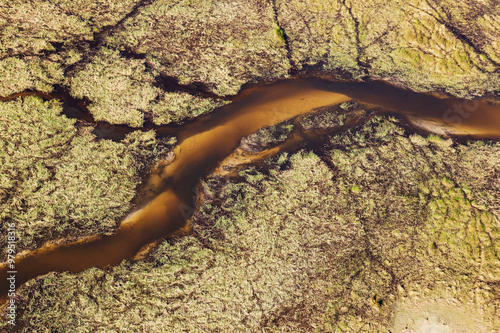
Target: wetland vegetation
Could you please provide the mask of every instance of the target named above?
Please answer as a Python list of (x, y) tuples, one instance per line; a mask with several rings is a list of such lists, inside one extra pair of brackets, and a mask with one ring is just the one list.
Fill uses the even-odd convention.
[[(16, 287), (17, 325), (1, 322), (2, 332), (170, 332), (265, 331), (288, 332), (402, 332), (432, 326), (441, 329), (488, 332), (500, 329), (500, 147), (498, 141), (500, 74), (500, 13), (494, 1), (453, 2), (428, 0), (396, 1), (210, 1), (129, 0), (118, 3), (106, 0), (76, 2), (8, 0), (0, 9), (0, 92), (0, 197), (2, 258), (7, 258), (7, 226), (15, 222), (18, 253), (24, 251), (26, 266), (20, 261), (20, 276), (29, 281)], [(130, 229), (127, 249), (117, 240), (113, 251), (81, 246), (79, 255), (63, 257), (72, 265), (44, 255), (44, 248), (65, 249), (82, 242), (118, 239), (122, 220)], [(163, 197), (185, 211), (141, 215), (150, 200)], [(161, 224), (170, 218), (179, 220), (175, 229)], [(412, 91), (392, 88), (378, 79)], [(133, 221), (146, 221), (143, 230)], [(484, 99), (481, 103), (457, 98)], [(177, 236), (171, 234), (187, 221)]]

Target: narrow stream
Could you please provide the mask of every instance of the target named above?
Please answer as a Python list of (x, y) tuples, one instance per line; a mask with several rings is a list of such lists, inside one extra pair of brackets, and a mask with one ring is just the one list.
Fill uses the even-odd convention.
[[(16, 259), (17, 285), (52, 271), (66, 271), (77, 272), (92, 267), (104, 267), (117, 264), (124, 259), (133, 257), (144, 245), (182, 229), (187, 229), (186, 221), (192, 211), (194, 191), (200, 179), (211, 173), (221, 161), (237, 148), (242, 138), (251, 134), (261, 128), (273, 125), (290, 118), (310, 112), (315, 108), (354, 100), (371, 107), (403, 116), (420, 128), (445, 135), (462, 135), (478, 138), (500, 139), (500, 103), (484, 101), (471, 101), (439, 97), (402, 90), (382, 82), (358, 83), (342, 83), (313, 78), (288, 80), (246, 89), (232, 99), (232, 103), (207, 116), (198, 119), (175, 130), (178, 140), (175, 150), (175, 160), (155, 165), (145, 187), (157, 193), (151, 201), (125, 218), (115, 234), (109, 236), (86, 238), (73, 243), (56, 245), (48, 244), (36, 250), (19, 255)], [(0, 265), (1, 295), (5, 294), (7, 289), (6, 278), (8, 269), (6, 263)], [(172, 133), (171, 127), (166, 126), (165, 133)], [(157, 131), (162, 132), (162, 127), (156, 126)]]

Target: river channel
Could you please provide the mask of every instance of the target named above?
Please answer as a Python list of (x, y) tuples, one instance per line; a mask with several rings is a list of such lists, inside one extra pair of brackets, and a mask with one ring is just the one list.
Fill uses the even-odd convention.
[[(432, 132), (447, 136), (463, 136), (481, 139), (500, 139), (500, 104), (486, 100), (472, 101), (429, 94), (422, 94), (397, 88), (384, 82), (351, 83), (333, 82), (316, 78), (290, 79), (289, 80), (247, 88), (231, 99), (231, 103), (208, 115), (173, 130), (169, 126), (165, 133), (174, 133), (178, 139), (173, 160), (155, 165), (142, 187), (156, 193), (151, 199), (124, 218), (120, 226), (113, 235), (84, 238), (74, 242), (49, 243), (36, 250), (24, 252), (16, 258), (17, 285), (52, 271), (64, 271), (77, 272), (92, 267), (104, 267), (120, 263), (123, 259), (132, 258), (144, 245), (179, 231), (190, 231), (186, 223), (193, 210), (194, 190), (200, 180), (215, 170), (220, 162), (229, 155), (239, 146), (241, 139), (264, 127), (272, 126), (285, 120), (311, 112), (317, 108), (353, 100), (369, 108), (376, 109), (383, 113), (397, 114), (422, 131)], [(0, 267), (0, 280), (6, 282), (7, 266), (5, 262)], [(5, 294), (8, 286), (2, 281), (0, 293)], [(49, 98), (49, 94), (38, 94), (44, 98)], [(162, 126), (154, 128), (161, 134)]]

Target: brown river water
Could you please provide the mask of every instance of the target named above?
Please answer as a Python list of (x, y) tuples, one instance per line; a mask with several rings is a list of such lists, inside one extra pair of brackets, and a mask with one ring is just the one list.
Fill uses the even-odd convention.
[[(291, 118), (308, 113), (317, 108), (353, 100), (384, 113), (398, 114), (423, 131), (432, 132), (447, 136), (464, 136), (473, 138), (500, 139), (500, 103), (487, 101), (472, 101), (440, 97), (403, 90), (382, 82), (352, 83), (333, 82), (315, 78), (289, 80), (245, 89), (232, 99), (231, 103), (208, 115), (178, 128), (155, 126), (144, 126), (166, 133), (174, 133), (178, 139), (173, 161), (160, 163), (154, 166), (148, 179), (142, 187), (156, 194), (145, 204), (124, 218), (114, 235), (83, 238), (74, 242), (48, 243), (40, 248), (19, 254), (16, 258), (16, 284), (19, 285), (35, 277), (53, 271), (64, 271), (77, 272), (92, 267), (104, 267), (118, 264), (124, 259), (133, 258), (142, 247), (160, 238), (177, 233), (188, 233), (190, 229), (186, 222), (193, 210), (194, 191), (200, 179), (208, 175), (216, 169), (219, 163), (238, 147), (241, 139), (264, 127), (270, 126)], [(6, 263), (0, 265), (0, 295), (6, 294), (7, 287), (6, 278), (8, 269)], [(40, 97), (51, 98), (46, 94), (39, 93)]]

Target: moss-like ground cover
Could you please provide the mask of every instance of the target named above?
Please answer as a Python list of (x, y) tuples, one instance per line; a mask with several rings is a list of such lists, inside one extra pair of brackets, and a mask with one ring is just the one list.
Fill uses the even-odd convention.
[(338, 332), (388, 332), (392, 327), (399, 304), (427, 300), (454, 299), (457, 305), (481, 314), (474, 320), (488, 329), (498, 329), (498, 291), (494, 286), (499, 277), (500, 232), (497, 167), (500, 150), (498, 143), (478, 142), (459, 144), (433, 136), (408, 135), (394, 118), (375, 118), (361, 128), (332, 138), (330, 143), (315, 152), (307, 150), (270, 159), (264, 168), (249, 168), (242, 171), (240, 180), (208, 179), (204, 182), (205, 201), (194, 217), (194, 234), (180, 239), (165, 241), (144, 261), (128, 261), (107, 270), (93, 269), (77, 274), (53, 273), (30, 282), (21, 289), (22, 300), (20, 319), (26, 332), (48, 327), (53, 332), (88, 330), (106, 332), (137, 331), (172, 331), (213, 332), (219, 331)]

